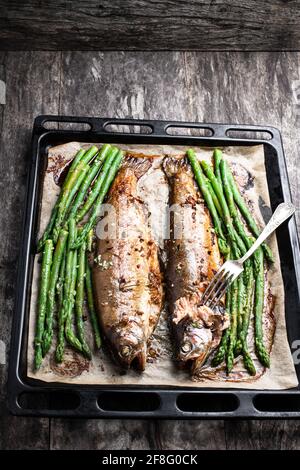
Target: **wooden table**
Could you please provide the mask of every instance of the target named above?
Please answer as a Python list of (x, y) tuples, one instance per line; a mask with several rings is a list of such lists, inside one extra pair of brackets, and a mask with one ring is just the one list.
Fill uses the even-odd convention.
[(298, 161), (300, 113), (293, 89), (299, 85), (300, 53), (146, 52), (0, 52), (0, 79), (6, 83), (6, 105), (0, 105), (0, 211), (1, 215), (0, 276), (0, 449), (228, 449), (300, 449), (300, 421), (232, 421), (80, 420), (11, 417), (6, 406), (6, 386), (11, 320), (13, 313), (17, 263), (20, 244), (22, 212), (24, 207), (25, 185), (32, 123), (35, 116), (42, 113), (182, 120), (206, 122), (227, 122), (257, 124), (268, 124), (278, 127), (282, 132), (294, 202), (299, 203), (300, 170)]

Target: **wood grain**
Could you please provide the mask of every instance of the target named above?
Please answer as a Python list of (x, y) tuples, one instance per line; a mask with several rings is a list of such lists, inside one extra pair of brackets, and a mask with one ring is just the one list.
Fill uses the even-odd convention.
[(157, 449), (155, 429), (155, 424), (153, 421), (133, 420), (75, 420), (54, 419), (51, 424), (50, 445), (50, 449), (87, 450), (103, 450), (107, 449), (114, 450), (124, 450), (128, 449), (143, 450)]
[(32, 122), (37, 114), (45, 112), (56, 113), (58, 108), (59, 64), (59, 56), (55, 53), (27, 53), (8, 53), (3, 58), (3, 79), (6, 83), (6, 105), (1, 105), (2, 119), (0, 142), (0, 193), (1, 233), (0, 256), (0, 309), (1, 313), (0, 332), (0, 339), (5, 345), (6, 352), (4, 360), (0, 367), (0, 449), (14, 449), (47, 448), (49, 439), (49, 420), (34, 418), (18, 418), (10, 416), (6, 407), (6, 386), (9, 345), (15, 290), (16, 270), (21, 239), (22, 218), (25, 194), (25, 186), (28, 163), (28, 153), (30, 142)]
[(228, 0), (219, 1), (203, 0), (182, 1), (178, 0), (104, 0), (72, 1), (54, 0), (50, 2), (1, 0), (0, 29), (1, 49), (6, 50), (160, 50), (176, 49), (181, 50), (300, 50), (300, 32), (299, 28), (300, 6), (298, 0), (274, 0), (267, 2)]
[(104, 449), (172, 449), (215, 448), (226, 449), (263, 448), (300, 449), (299, 421), (190, 421), (84, 420), (52, 419), (50, 425), (48, 419), (26, 418), (14, 418), (9, 415), (5, 405), (6, 393), (5, 385), (14, 290), (15, 268), (20, 240), (20, 216), (22, 212), (27, 161), (25, 157), (28, 148), (33, 116), (42, 112), (80, 115), (209, 121), (269, 124), (276, 126), (282, 131), (294, 201), (298, 205), (300, 201), (299, 185), (300, 173), (298, 162), (299, 124), (298, 111), (293, 93), (293, 86), (299, 78), (300, 53), (264, 53), (130, 52), (101, 52), (17, 53), (0, 54), (0, 79), (5, 79), (7, 84), (7, 104), (0, 107), (1, 150), (0, 169), (0, 210), (2, 214), (0, 256), (0, 308), (2, 320), (0, 324), (0, 340), (5, 342), (7, 354), (5, 364), (0, 364), (0, 448)]

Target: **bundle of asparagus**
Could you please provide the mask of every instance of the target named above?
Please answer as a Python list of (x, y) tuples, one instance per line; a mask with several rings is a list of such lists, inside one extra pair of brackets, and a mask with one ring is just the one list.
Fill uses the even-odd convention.
[[(215, 149), (213, 155), (214, 168), (206, 161), (199, 162), (194, 151), (190, 149), (186, 154), (193, 170), (194, 176), (210, 212), (220, 251), (228, 259), (237, 259), (244, 255), (253, 243), (254, 237), (258, 237), (260, 231), (245, 202), (238, 188), (228, 164), (223, 158), (222, 153), (219, 149)], [(225, 308), (230, 318), (230, 326), (224, 333), (217, 351), (212, 361), (212, 366), (217, 366), (225, 360), (228, 374), (232, 370), (234, 363), (234, 358), (242, 354), (245, 367), (252, 376), (256, 374), (255, 367), (248, 350), (247, 338), (251, 314), (254, 313), (255, 329), (255, 350), (260, 363), (266, 367), (270, 367), (270, 358), (264, 344), (263, 335), (262, 320), (264, 301), (264, 258), (269, 262), (273, 262), (273, 255), (268, 245), (263, 244), (245, 264), (244, 272), (238, 279), (233, 282), (226, 294)], [(244, 222), (250, 232), (253, 236), (248, 236)]]
[[(91, 274), (88, 259), (88, 254), (92, 249), (93, 230), (96, 224), (98, 211), (121, 164), (124, 152), (106, 143), (99, 151), (95, 145), (88, 149), (79, 151), (72, 162), (62, 187), (60, 194), (51, 214), (50, 220), (44, 233), (38, 244), (38, 252), (42, 252), (41, 278), (39, 291), (35, 341), (35, 368), (39, 369), (43, 359), (51, 347), (53, 336), (55, 311), (57, 314), (57, 329), (58, 333), (55, 357), (57, 362), (62, 362), (65, 348), (65, 340), (74, 348), (90, 359), (91, 352), (84, 335), (83, 311), (85, 292), (89, 311), (90, 319), (94, 332), (95, 344), (98, 349), (101, 345), (101, 338), (93, 300)], [(73, 329), (73, 316), (75, 312), (76, 333)], [(86, 223), (81, 224), (87, 213), (88, 218)]]

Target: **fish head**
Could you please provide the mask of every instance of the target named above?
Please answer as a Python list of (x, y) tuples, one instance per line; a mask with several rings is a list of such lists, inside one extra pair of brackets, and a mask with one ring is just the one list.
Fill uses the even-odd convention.
[(214, 338), (214, 321), (215, 313), (208, 307), (201, 304), (201, 296), (197, 293), (179, 298), (176, 302), (173, 317), (173, 325), (176, 330), (178, 349), (177, 358), (182, 363), (192, 363), (192, 368), (196, 362), (198, 367), (201, 367), (212, 350)]
[(113, 334), (113, 338), (111, 342), (113, 346), (114, 353), (116, 356), (117, 362), (120, 363), (123, 368), (127, 369), (132, 366), (138, 370), (144, 370), (146, 365), (147, 353), (147, 347), (143, 330), (136, 322), (130, 322), (125, 327), (117, 328)]
[(177, 334), (178, 340), (178, 360), (185, 363), (196, 360), (198, 364), (203, 364), (211, 348), (212, 340), (212, 333), (211, 329), (205, 327), (205, 325), (200, 321), (191, 320), (188, 318), (182, 320), (178, 326)]

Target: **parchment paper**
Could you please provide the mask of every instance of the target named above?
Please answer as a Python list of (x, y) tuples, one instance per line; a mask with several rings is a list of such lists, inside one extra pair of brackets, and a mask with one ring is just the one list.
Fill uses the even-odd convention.
[[(142, 374), (131, 369), (124, 374), (113, 362), (105, 346), (99, 351), (94, 350), (92, 360), (88, 361), (67, 346), (64, 363), (57, 365), (54, 360), (55, 340), (38, 373), (33, 371), (33, 362), (34, 352), (33, 345), (35, 329), (36, 307), (40, 266), (36, 257), (32, 282), (30, 309), (28, 352), (28, 376), (47, 382), (59, 382), (77, 384), (127, 384), (157, 386), (238, 388), (255, 389), (286, 389), (295, 387), (298, 383), (287, 338), (284, 305), (284, 292), (276, 237), (272, 236), (270, 243), (275, 259), (273, 267), (268, 270), (265, 297), (271, 292), (275, 300), (274, 309), (265, 308), (263, 321), (266, 345), (273, 343), (270, 369), (265, 370), (255, 358), (252, 345), (253, 341), (253, 320), (251, 324), (248, 339), (249, 347), (257, 369), (257, 375), (252, 379), (244, 369), (241, 359), (237, 360), (232, 374), (228, 377), (222, 367), (212, 373), (209, 366), (203, 369), (203, 374), (199, 381), (193, 381), (188, 372), (177, 368), (172, 357), (173, 353), (167, 320), (167, 311), (163, 310), (159, 323), (151, 339), (148, 362), (145, 370)], [(239, 182), (245, 190), (244, 195), (252, 207), (255, 217), (261, 226), (265, 225), (261, 214), (270, 216), (270, 204), (264, 162), (264, 151), (262, 145), (246, 147), (226, 147), (222, 149), (225, 158), (234, 169), (239, 167)], [(168, 186), (164, 175), (160, 168), (162, 155), (183, 156), (187, 147), (159, 145), (119, 145), (122, 149), (139, 154), (158, 156), (152, 169), (139, 182), (139, 195), (145, 202), (150, 212), (154, 211), (156, 217), (151, 217), (156, 221), (152, 227), (154, 235), (162, 249), (164, 234), (164, 220), (168, 198)], [(48, 168), (44, 180), (40, 227), (40, 235), (44, 231), (52, 208), (60, 190), (55, 181), (57, 177), (57, 168), (63, 166), (64, 162), (74, 157), (80, 146), (90, 146), (72, 142), (50, 149), (48, 157)], [(212, 156), (212, 149), (195, 147), (195, 151), (200, 158), (210, 160)], [(93, 337), (89, 320), (85, 324), (89, 344), (93, 346)]]

